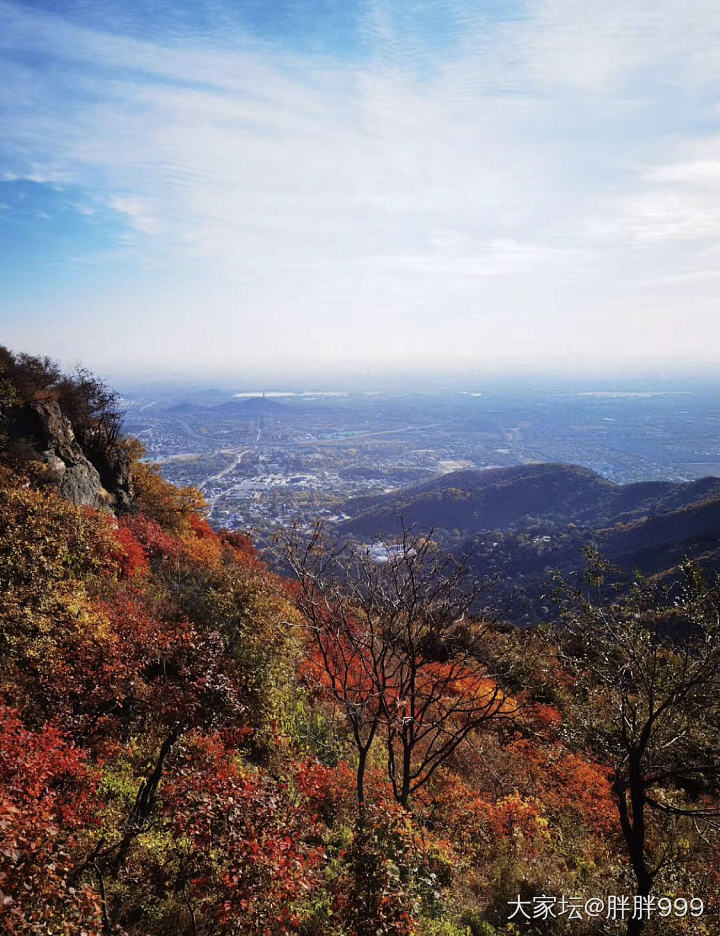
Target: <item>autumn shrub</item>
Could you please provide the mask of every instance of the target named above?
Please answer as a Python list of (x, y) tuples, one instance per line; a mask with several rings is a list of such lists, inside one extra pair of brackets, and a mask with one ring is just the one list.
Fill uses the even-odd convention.
[(100, 934), (100, 896), (89, 880), (76, 881), (73, 872), (81, 858), (83, 841), (98, 822), (100, 810), (96, 787), (96, 775), (83, 752), (52, 722), (37, 731), (27, 730), (18, 711), (0, 703), (0, 931), (11, 936), (27, 936), (31, 934), (76, 933)]
[(407, 936), (415, 932), (422, 912), (435, 906), (449, 880), (449, 871), (442, 853), (423, 835), (410, 814), (388, 796), (370, 802), (355, 824), (349, 846), (343, 851), (340, 870), (334, 884), (336, 911), (347, 931), (354, 936), (368, 936), (376, 934), (391, 936)]
[(164, 480), (158, 466), (146, 460), (144, 448), (138, 440), (129, 439), (124, 442), (127, 456), (130, 460), (134, 489), (134, 510), (157, 522), (165, 530), (175, 533), (181, 533), (189, 530), (198, 512), (204, 510), (205, 504), (202, 493), (192, 487), (177, 487)]
[(316, 761), (308, 761), (299, 763), (294, 773), (294, 781), (299, 794), (306, 800), (314, 815), (318, 816), (328, 827), (335, 823), (352, 821), (356, 814), (356, 806), (353, 796), (354, 772), (344, 760), (335, 766), (329, 766)]
[(188, 736), (178, 753), (179, 764), (163, 790), (163, 802), (170, 818), (171, 851), (181, 866), (195, 916), (227, 934), (271, 934), (297, 932), (302, 920), (302, 904), (315, 882), (317, 869), (324, 857), (312, 820), (292, 799), (287, 788), (260, 770), (243, 767), (226, 749), (218, 736)]
[(144, 575), (149, 572), (149, 564), (148, 551), (136, 536), (128, 523), (108, 517), (107, 522), (110, 527), (110, 544), (105, 547), (105, 555), (117, 565), (118, 573), (121, 578), (131, 579), (136, 575)]
[[(178, 557), (181, 551), (181, 545), (176, 537), (169, 533), (155, 520), (143, 514), (134, 516), (124, 517), (117, 523), (119, 531), (127, 530), (131, 537), (140, 545), (149, 561), (153, 566), (157, 567)], [(119, 538), (122, 542), (123, 534), (121, 533)]]

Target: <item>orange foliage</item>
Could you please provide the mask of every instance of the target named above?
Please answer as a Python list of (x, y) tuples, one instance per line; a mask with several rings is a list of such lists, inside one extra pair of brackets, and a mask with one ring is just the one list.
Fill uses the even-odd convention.
[(521, 794), (517, 789), (493, 799), (486, 794), (481, 795), (471, 786), (455, 774), (445, 770), (433, 783), (432, 788), (423, 792), (421, 801), (428, 817), (429, 829), (440, 831), (461, 853), (482, 854), (490, 847), (494, 847), (502, 840), (519, 835), (529, 844), (546, 830), (544, 804), (538, 799), (525, 793)]
[[(382, 708), (389, 718), (404, 718), (407, 708), (407, 700), (402, 696), (399, 679), (403, 668), (388, 666), (389, 674), (383, 681), (382, 694), (377, 692), (377, 676), (371, 652), (340, 634), (330, 631), (326, 634), (318, 634), (304, 659), (300, 663), (300, 675), (309, 685), (321, 690), (332, 691), (340, 687), (344, 696), (351, 702), (364, 703), (369, 711), (374, 713)], [(418, 726), (433, 721), (440, 706), (450, 707), (459, 702), (454, 720), (459, 726), (480, 707), (487, 706), (489, 717), (495, 714), (513, 713), (518, 706), (511, 697), (504, 694), (495, 681), (457, 663), (427, 662), (418, 669), (415, 681), (416, 698), (422, 702), (432, 698), (434, 703), (417, 712), (415, 720)]]
[(190, 522), (190, 530), (180, 537), (181, 548), (183, 557), (188, 561), (209, 570), (217, 569), (221, 565), (223, 557), (223, 551), (222, 544), (219, 538), (200, 517)]
[(562, 813), (572, 812), (585, 823), (602, 832), (614, 831), (617, 823), (617, 810), (613, 800), (609, 769), (569, 751), (559, 744), (544, 746), (525, 740), (510, 743), (507, 752), (512, 761), (514, 778), (518, 784), (542, 801), (548, 815), (558, 816)]

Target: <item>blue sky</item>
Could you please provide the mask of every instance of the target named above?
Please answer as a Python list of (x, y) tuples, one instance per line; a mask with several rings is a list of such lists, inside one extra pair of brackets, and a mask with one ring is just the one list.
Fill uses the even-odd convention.
[(47, 353), (99, 369), (246, 373), (353, 368), (509, 371), (665, 367), (704, 369), (720, 359), (717, 301), (720, 276), (720, 7), (715, 0), (641, 0), (501, 2), (476, 0), (283, 0), (0, 2), (0, 340), (16, 349)]

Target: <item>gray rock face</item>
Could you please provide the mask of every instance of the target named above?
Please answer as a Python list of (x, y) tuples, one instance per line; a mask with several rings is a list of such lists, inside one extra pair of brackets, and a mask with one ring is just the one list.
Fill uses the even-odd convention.
[(71, 424), (61, 411), (55, 400), (34, 401), (27, 406), (31, 433), (41, 451), (41, 456), (48, 466), (53, 480), (61, 496), (71, 503), (80, 506), (88, 505), (94, 508), (109, 507), (113, 498), (102, 486), (99, 472), (87, 458), (75, 438)]
[(126, 454), (120, 449), (110, 447), (94, 458), (94, 463), (100, 474), (101, 483), (111, 496), (114, 509), (118, 512), (127, 512), (131, 509), (134, 498), (134, 489), (130, 463)]
[(20, 446), (22, 458), (26, 460), (42, 460), (48, 467), (48, 479), (62, 497), (76, 506), (87, 506), (119, 513), (133, 510), (134, 490), (130, 461), (121, 439), (116, 443), (102, 435), (102, 425), (97, 425), (94, 438), (85, 439), (76, 437), (72, 424), (54, 396), (52, 386), (23, 405), (13, 408), (3, 424), (3, 430), (16, 446)]

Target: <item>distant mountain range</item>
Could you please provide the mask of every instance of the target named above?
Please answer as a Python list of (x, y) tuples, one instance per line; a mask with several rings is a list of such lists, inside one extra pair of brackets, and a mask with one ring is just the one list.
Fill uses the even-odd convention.
[(557, 523), (573, 522), (595, 527), (625, 523), (659, 513), (684, 508), (714, 496), (720, 496), (720, 479), (709, 477), (686, 483), (654, 481), (629, 484), (616, 484), (585, 468), (572, 465), (549, 463), (483, 470), (466, 470), (451, 472), (391, 494), (354, 498), (343, 505), (343, 512), (352, 517), (340, 527), (341, 531), (365, 536), (393, 533), (401, 516), (406, 524), (416, 524), (425, 528), (457, 529), (470, 534), (483, 530), (510, 529), (531, 519), (544, 518)]
[[(687, 555), (707, 567), (720, 569), (720, 479), (710, 477), (687, 483), (659, 482), (616, 484), (583, 467), (550, 463), (484, 470), (459, 470), (387, 495), (359, 497), (348, 501), (340, 508), (349, 518), (336, 525), (337, 535), (362, 540), (396, 535), (403, 525), (423, 534), (433, 530), (434, 538), (454, 551), (469, 556), (478, 573), (496, 575), (506, 600), (502, 603), (519, 618), (545, 615), (545, 583), (552, 569), (572, 570), (583, 566), (583, 546), (593, 545), (619, 568), (626, 578), (636, 569), (650, 575), (668, 576)], [(518, 600), (520, 590), (529, 596), (527, 600)]]
[(293, 412), (288, 406), (265, 397), (245, 397), (212, 404), (201, 404), (184, 401), (163, 408), (163, 412), (169, 415), (184, 415), (205, 414), (234, 415), (242, 417), (254, 417), (258, 415), (285, 415)]
[(271, 415), (288, 414), (289, 408), (285, 405), (265, 397), (245, 397), (231, 400), (220, 404), (213, 407), (214, 412), (221, 412), (250, 415)]

